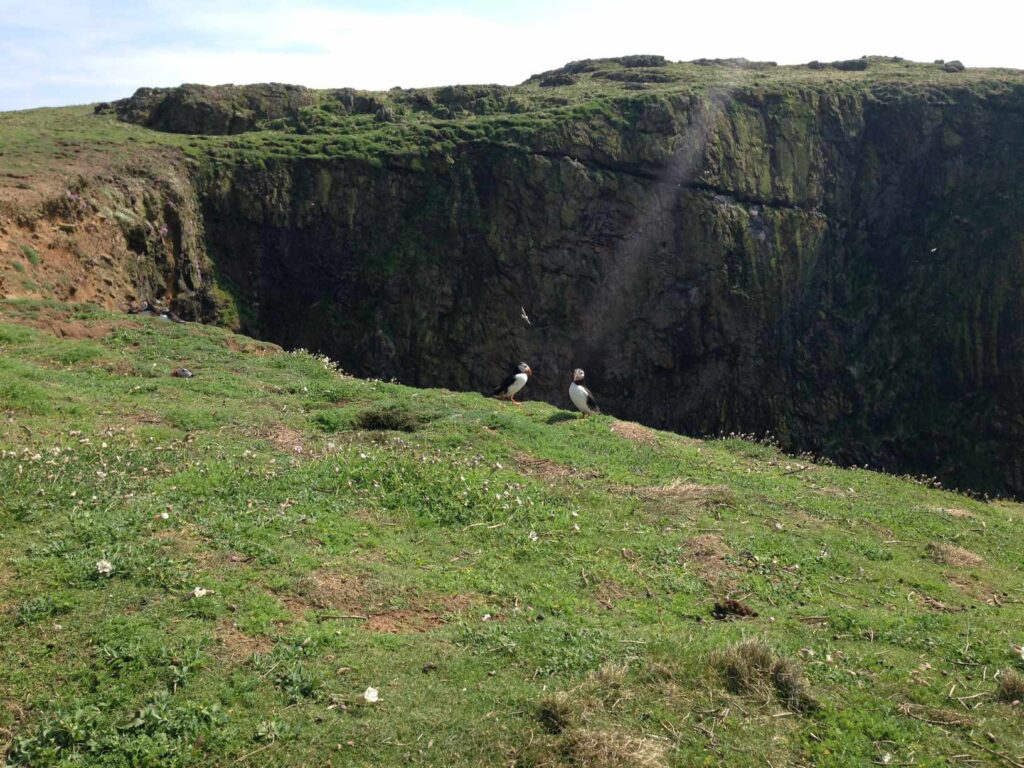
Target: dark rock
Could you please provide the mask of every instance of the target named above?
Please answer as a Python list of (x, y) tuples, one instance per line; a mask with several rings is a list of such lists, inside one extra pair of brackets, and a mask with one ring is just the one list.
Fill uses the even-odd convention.
[(130, 97), (112, 103), (119, 119), (159, 130), (176, 133), (221, 135), (242, 133), (257, 128), (260, 122), (297, 115), (300, 108), (314, 104), (318, 100), (315, 92), (300, 86), (271, 83), (242, 86), (229, 85), (213, 86), (188, 84), (173, 88), (140, 88)]
[(952, 60), (944, 63), (943, 67), (943, 71), (952, 73), (957, 72), (961, 72), (966, 69), (964, 65), (958, 60)]
[(553, 74), (542, 78), (538, 81), (541, 87), (556, 87), (572, 85), (579, 81), (576, 75), (565, 72), (557, 72)]
[(830, 66), (835, 69), (843, 71), (862, 71), (867, 69), (869, 65), (868, 58), (859, 58), (861, 59), (856, 59), (836, 61), (831, 62)]

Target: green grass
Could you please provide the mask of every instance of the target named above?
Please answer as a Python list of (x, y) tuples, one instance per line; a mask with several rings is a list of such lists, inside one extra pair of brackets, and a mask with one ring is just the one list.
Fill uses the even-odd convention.
[(37, 266), (40, 264), (40, 258), (37, 251), (31, 246), (23, 243), (20, 247), (21, 252), (32, 265)]
[[(665, 433), (641, 433), (639, 442), (613, 432), (610, 416), (581, 419), (536, 401), (519, 408), (473, 395), (354, 380), (307, 354), (288, 354), (215, 328), (125, 318), (38, 302), (0, 303), (0, 695), (0, 742), (11, 765), (710, 765), (869, 765), (889, 755), (893, 764), (943, 765), (951, 755), (994, 764), (993, 750), (1019, 762), (1024, 756), (1020, 707), (1009, 702), (1024, 664), (1010, 647), (1023, 641), (1021, 505), (984, 503), (882, 474), (811, 464), (739, 439), (700, 441)], [(57, 338), (27, 324), (59, 315), (65, 321), (118, 323), (105, 337), (86, 342)], [(758, 616), (717, 622), (711, 608), (727, 598), (739, 600)], [(957, 552), (950, 544), (979, 556), (968, 565), (948, 564)], [(197, 374), (187, 381), (168, 374), (184, 363)], [(381, 692), (376, 705), (362, 699), (370, 685)]]

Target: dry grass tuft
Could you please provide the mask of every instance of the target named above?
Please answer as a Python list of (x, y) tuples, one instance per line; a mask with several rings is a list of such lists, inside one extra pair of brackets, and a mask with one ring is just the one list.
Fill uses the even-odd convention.
[(664, 740), (652, 737), (635, 735), (614, 731), (583, 728), (574, 728), (564, 734), (560, 750), (571, 765), (586, 766), (590, 768), (662, 768), (668, 766), (668, 744)]
[(579, 479), (590, 479), (599, 477), (599, 472), (592, 470), (580, 470), (560, 464), (550, 460), (537, 458), (525, 453), (521, 453), (515, 456), (516, 463), (520, 471), (524, 474), (536, 477), (548, 481), (560, 480), (572, 477)]
[(927, 545), (927, 551), (932, 560), (938, 563), (955, 567), (974, 567), (983, 564), (984, 560), (981, 556), (955, 545), (941, 542), (932, 542)]
[(998, 697), (1000, 701), (1011, 703), (1015, 703), (1024, 702), (1024, 675), (1012, 669), (1007, 669), (1000, 675), (998, 687)]
[(713, 505), (727, 503), (732, 500), (732, 492), (728, 487), (721, 485), (702, 485), (677, 479), (667, 485), (644, 487), (620, 486), (615, 489), (621, 492), (628, 493), (642, 499), (651, 501), (660, 500), (669, 500), (684, 503)]
[(719, 535), (710, 533), (696, 536), (683, 543), (685, 553), (681, 559), (681, 563), (693, 565), (696, 574), (715, 589), (727, 591), (736, 585), (728, 578), (734, 576), (742, 570), (731, 560), (736, 556), (733, 550)]
[(618, 421), (614, 421), (610, 428), (613, 433), (628, 440), (645, 444), (652, 445), (656, 443), (656, 434), (651, 430), (638, 424), (632, 422)]
[(724, 679), (727, 689), (736, 694), (754, 694), (762, 697), (767, 701), (774, 695), (790, 710), (799, 713), (814, 712), (819, 707), (801, 670), (793, 661), (780, 656), (759, 640), (751, 639), (736, 644), (714, 655), (712, 663)]
[(937, 725), (967, 727), (973, 726), (974, 722), (969, 716), (960, 712), (908, 703), (904, 703), (899, 706), (899, 711), (906, 716), (919, 721)]

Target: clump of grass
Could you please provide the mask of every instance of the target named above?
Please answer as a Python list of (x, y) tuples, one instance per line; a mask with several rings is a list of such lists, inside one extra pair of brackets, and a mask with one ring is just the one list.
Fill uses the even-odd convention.
[(1024, 702), (1024, 675), (1012, 669), (1008, 669), (999, 677), (998, 692), (998, 697), (1000, 701), (1011, 703)]
[(25, 257), (32, 265), (37, 266), (40, 264), (40, 258), (38, 253), (32, 246), (25, 244), (21, 244), (20, 249)]
[(927, 545), (927, 551), (932, 560), (938, 563), (956, 567), (973, 567), (983, 564), (984, 560), (981, 556), (955, 545), (941, 542), (932, 542)]
[(576, 728), (566, 733), (560, 749), (572, 765), (587, 766), (591, 768), (661, 768), (668, 765), (667, 755), (668, 747), (665, 741), (652, 737), (634, 735), (617, 731), (583, 728)]
[(800, 667), (791, 660), (779, 655), (761, 641), (754, 639), (749, 639), (736, 644), (716, 654), (711, 661), (724, 680), (726, 687), (733, 693), (758, 695), (768, 699), (774, 695), (790, 710), (799, 713), (809, 713), (819, 709), (819, 704), (813, 695)]
[(356, 419), (357, 427), (364, 430), (381, 431), (394, 430), (392, 431), (414, 432), (422, 425), (417, 415), (400, 406), (389, 406), (363, 411)]

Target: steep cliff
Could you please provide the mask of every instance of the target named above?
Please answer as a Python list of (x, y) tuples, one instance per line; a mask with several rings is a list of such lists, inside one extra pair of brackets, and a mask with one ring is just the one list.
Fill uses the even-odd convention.
[[(695, 433), (770, 432), (786, 447), (901, 471), (936, 474), (949, 483), (990, 492), (1024, 493), (1024, 75), (877, 59), (789, 68), (739, 61), (670, 64), (655, 56), (573, 63), (513, 88), (482, 86), (372, 94), (333, 90), (251, 121), (242, 135), (198, 141), (193, 172), (209, 256), (237, 300), (244, 330), (283, 344), (321, 349), (355, 374), (394, 377), (406, 383), (464, 389), (491, 387), (510, 362), (526, 359), (538, 373), (527, 394), (565, 404), (570, 369), (582, 366), (605, 409), (652, 425)], [(239, 93), (221, 89), (218, 103), (239, 103)], [(164, 114), (148, 92), (145, 114)], [(184, 122), (175, 131), (207, 130)]]

